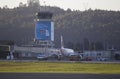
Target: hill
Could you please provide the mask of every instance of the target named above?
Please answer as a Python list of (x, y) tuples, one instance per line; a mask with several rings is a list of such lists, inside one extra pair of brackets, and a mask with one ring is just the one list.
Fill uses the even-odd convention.
[[(71, 11), (70, 9), (66, 10), (64, 10), (58, 7), (53, 7), (47, 6), (46, 9), (54, 14), (53, 19), (53, 20), (55, 23), (55, 43), (56, 47), (59, 47), (60, 45), (60, 35), (62, 34), (64, 38), (65, 44), (66, 47), (73, 48), (77, 50), (83, 49), (83, 47), (87, 50), (101, 50), (106, 49), (113, 46), (117, 49), (120, 49), (120, 11), (114, 11), (96, 10), (91, 10), (91, 9), (84, 11)], [(17, 45), (18, 43), (18, 45), (30, 43), (32, 40), (33, 42), (34, 34), (34, 30), (35, 24), (34, 26), (35, 13), (39, 11), (37, 8), (33, 7), (28, 7), (24, 6), (26, 7), (18, 7), (13, 9), (5, 8), (0, 8), (0, 40), (14, 40)]]

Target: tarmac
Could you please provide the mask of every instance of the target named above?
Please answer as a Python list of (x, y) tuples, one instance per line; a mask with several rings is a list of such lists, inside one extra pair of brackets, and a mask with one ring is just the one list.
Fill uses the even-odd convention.
[(69, 74), (55, 73), (0, 73), (0, 79), (120, 79), (120, 74)]
[(110, 63), (117, 64), (115, 63), (120, 64), (120, 60), (108, 61), (75, 61), (61, 60), (41, 60), (43, 61), (35, 60), (0, 60), (0, 62), (6, 62), (4, 61), (9, 62), (66, 62), (73, 63), (77, 62), (80, 63)]

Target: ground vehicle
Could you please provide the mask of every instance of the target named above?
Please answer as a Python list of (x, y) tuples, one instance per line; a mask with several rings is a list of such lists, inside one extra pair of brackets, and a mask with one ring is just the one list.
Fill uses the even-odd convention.
[(99, 57), (96, 59), (99, 61), (107, 61), (108, 59), (107, 58)]
[(38, 54), (37, 59), (40, 60), (47, 60), (49, 58), (44, 54)]
[(70, 55), (69, 56), (69, 60), (72, 61), (80, 61), (81, 59), (82, 58), (78, 55), (76, 54), (72, 54)]

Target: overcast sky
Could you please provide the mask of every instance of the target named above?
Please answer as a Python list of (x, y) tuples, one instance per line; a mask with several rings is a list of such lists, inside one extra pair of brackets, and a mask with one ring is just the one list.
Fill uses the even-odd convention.
[[(119, 10), (120, 12), (120, 0), (44, 0), (40, 0), (41, 5), (44, 5), (44, 1), (46, 2), (46, 5), (55, 6), (61, 7), (62, 8), (66, 10), (68, 8), (72, 9), (73, 11), (73, 9), (78, 10), (84, 10), (89, 8), (96, 9), (112, 10)], [(27, 0), (0, 0), (0, 7), (4, 7), (2, 6), (8, 5), (8, 7), (13, 8), (13, 7), (17, 7), (19, 4), (19, 2), (27, 3)]]

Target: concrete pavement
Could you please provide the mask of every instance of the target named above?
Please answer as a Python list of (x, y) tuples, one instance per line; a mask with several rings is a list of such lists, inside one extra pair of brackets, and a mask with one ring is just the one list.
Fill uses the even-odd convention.
[(69, 74), (55, 73), (0, 73), (0, 79), (120, 79), (120, 74)]

